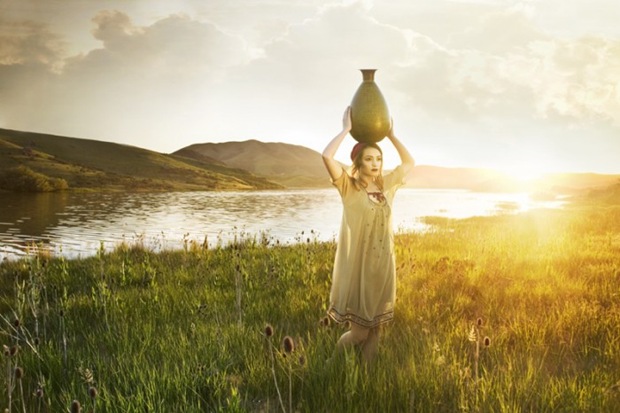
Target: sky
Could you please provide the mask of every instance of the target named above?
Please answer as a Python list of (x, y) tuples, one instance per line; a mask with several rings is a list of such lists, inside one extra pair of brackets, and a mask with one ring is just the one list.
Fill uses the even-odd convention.
[[(361, 82), (361, 68), (378, 68), (375, 79), (389, 106), (395, 132), (419, 164), (453, 167), (495, 168), (527, 179), (544, 172), (620, 173), (620, 2), (614, 0), (187, 0), (0, 0), (0, 128), (46, 133), (127, 144), (168, 154), (194, 143), (254, 140), (302, 145), (320, 152), (342, 128), (342, 115)], [(387, 167), (397, 164), (397, 155), (388, 141), (381, 141)], [(347, 138), (336, 156), (346, 162), (354, 140)]]

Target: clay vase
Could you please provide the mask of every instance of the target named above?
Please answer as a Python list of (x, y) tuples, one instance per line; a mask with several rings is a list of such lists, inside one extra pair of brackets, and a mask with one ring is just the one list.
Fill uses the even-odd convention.
[(390, 129), (391, 118), (389, 112), (386, 102), (382, 94), (374, 80), (374, 74), (377, 69), (361, 69), (363, 80), (361, 84), (358, 88), (351, 102), (351, 116), (352, 128), (350, 132), (351, 136), (359, 142), (371, 143), (380, 141), (387, 135)]

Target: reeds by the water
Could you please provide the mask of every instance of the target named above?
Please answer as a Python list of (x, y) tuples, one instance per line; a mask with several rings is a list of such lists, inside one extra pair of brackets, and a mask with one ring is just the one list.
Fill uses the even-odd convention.
[(530, 212), (526, 214), (459, 220), (429, 219), (435, 230), (421, 234), (398, 234), (396, 240), (398, 287), (395, 321), (384, 330), (377, 360), (366, 367), (354, 351), (327, 364), (343, 328), (325, 318), (335, 244), (312, 241), (282, 247), (245, 239), (227, 247), (210, 248), (198, 244), (182, 251), (154, 253), (140, 247), (122, 246), (114, 252), (78, 260), (34, 256), (0, 265), (0, 341), (3, 345), (0, 408), (11, 412), (82, 411), (111, 412), (174, 411), (297, 411), (526, 412), (613, 412), (620, 401), (620, 294), (620, 208), (612, 206)]

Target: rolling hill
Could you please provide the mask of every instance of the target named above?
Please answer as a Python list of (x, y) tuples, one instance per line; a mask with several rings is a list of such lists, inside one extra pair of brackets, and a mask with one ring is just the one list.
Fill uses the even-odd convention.
[[(132, 146), (92, 140), (0, 129), (0, 190), (17, 190), (8, 182), (25, 177), (58, 189), (95, 190), (183, 191), (190, 190), (228, 190), (331, 187), (320, 153), (302, 146), (282, 143), (270, 143), (251, 140), (242, 142), (198, 143), (183, 148), (171, 154), (164, 154)], [(488, 192), (527, 191), (543, 197), (582, 194), (589, 190), (599, 190), (620, 182), (620, 175), (608, 175), (585, 173), (548, 174), (535, 181), (523, 182), (489, 169), (469, 168), (449, 168), (425, 165), (417, 165), (408, 186), (412, 188), (449, 188)]]
[(136, 147), (100, 141), (2, 129), (0, 129), (0, 188), (18, 190), (11, 187), (11, 183), (25, 174), (40, 180), (60, 180), (65, 181), (69, 189), (92, 190), (133, 190), (150, 191), (271, 189), (280, 188), (280, 185), (241, 169), (232, 168), (221, 163), (195, 159), (172, 154), (164, 154)]
[[(246, 169), (256, 175), (263, 176), (286, 187), (329, 187), (330, 183), (321, 159), (321, 154), (305, 147), (282, 143), (267, 143), (254, 140), (239, 142), (211, 143), (192, 144), (173, 153), (205, 162), (217, 162), (228, 166)], [(595, 188), (604, 188), (614, 184), (620, 179), (620, 175), (607, 175), (588, 173), (577, 173), (549, 174), (536, 180), (524, 182), (491, 169), (473, 168), (450, 168), (426, 165), (417, 165), (407, 186), (412, 188), (463, 189), (484, 192), (530, 192), (543, 197), (553, 197), (557, 195), (571, 195)]]
[(254, 140), (239, 142), (211, 143), (202, 143), (190, 145), (175, 152), (173, 154), (207, 162), (219, 162), (230, 167), (245, 169), (254, 174), (261, 176), (287, 187), (329, 187), (330, 183), (320, 153), (302, 146), (282, 143), (268, 143)]

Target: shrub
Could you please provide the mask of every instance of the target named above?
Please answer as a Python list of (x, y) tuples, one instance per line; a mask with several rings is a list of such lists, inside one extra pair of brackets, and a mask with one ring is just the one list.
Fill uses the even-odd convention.
[(10, 169), (0, 176), (0, 189), (2, 189), (19, 192), (50, 192), (54, 191), (65, 190), (69, 188), (67, 181), (63, 179), (50, 177), (34, 171), (27, 166), (22, 165)]

